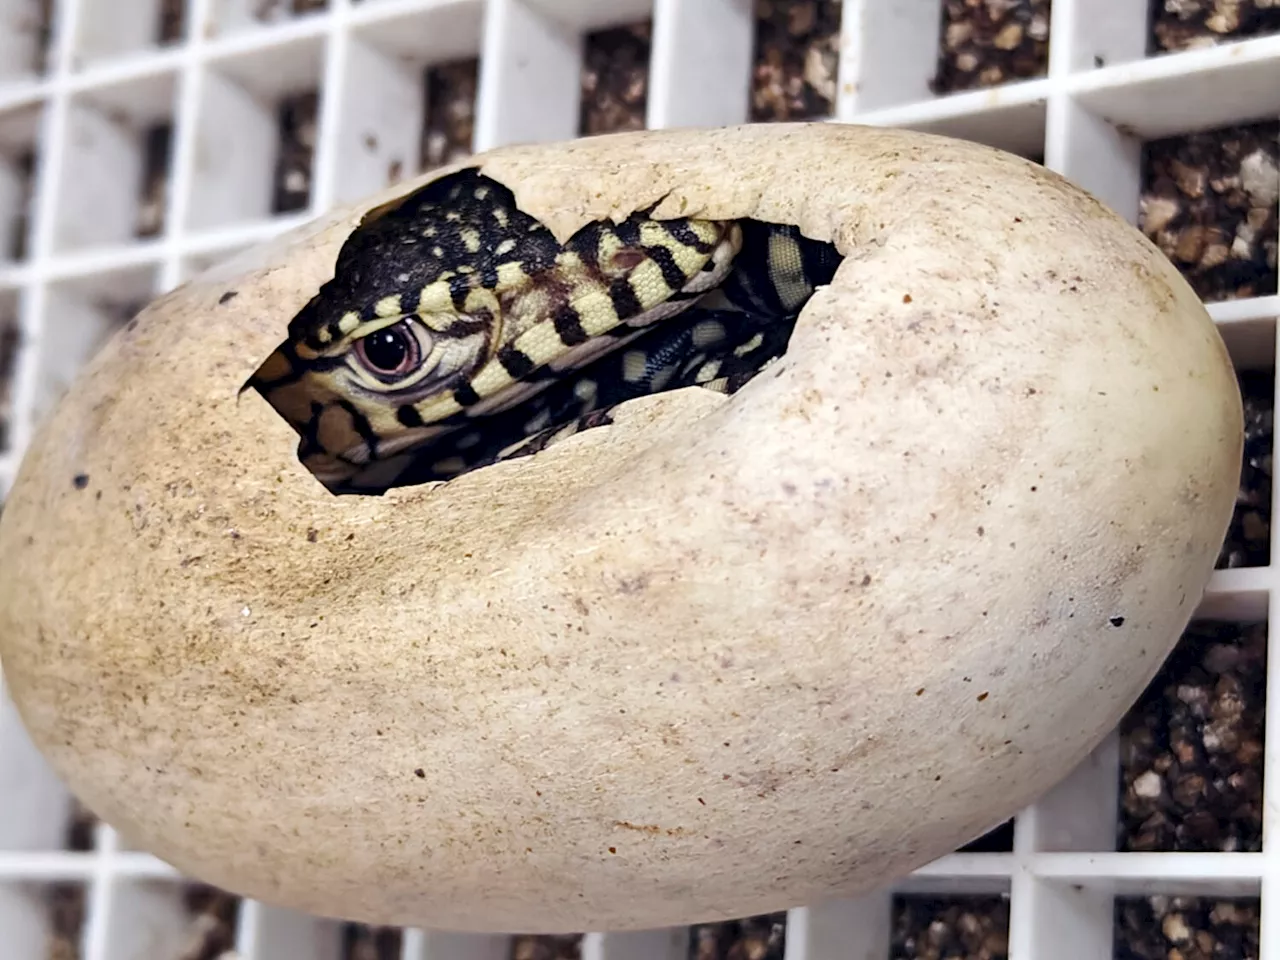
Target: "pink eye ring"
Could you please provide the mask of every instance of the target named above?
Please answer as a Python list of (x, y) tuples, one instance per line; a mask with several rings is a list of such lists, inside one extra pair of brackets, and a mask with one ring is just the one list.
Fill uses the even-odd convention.
[(402, 321), (367, 335), (354, 343), (354, 351), (359, 360), (371, 373), (380, 378), (403, 377), (417, 368), (422, 361), (422, 352), (417, 338), (409, 328), (408, 322)]

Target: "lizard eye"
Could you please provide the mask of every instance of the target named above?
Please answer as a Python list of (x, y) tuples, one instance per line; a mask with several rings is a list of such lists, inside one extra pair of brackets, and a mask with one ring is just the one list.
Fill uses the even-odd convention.
[(360, 363), (375, 377), (386, 382), (400, 379), (414, 372), (422, 364), (423, 350), (418, 338), (411, 329), (407, 321), (402, 320), (392, 326), (375, 331), (355, 341), (354, 352)]

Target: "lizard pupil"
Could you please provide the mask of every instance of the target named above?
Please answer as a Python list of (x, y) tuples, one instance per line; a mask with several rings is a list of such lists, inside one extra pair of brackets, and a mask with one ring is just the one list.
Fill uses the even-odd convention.
[(409, 333), (397, 326), (375, 332), (365, 337), (361, 346), (366, 362), (379, 373), (399, 373), (410, 353)]

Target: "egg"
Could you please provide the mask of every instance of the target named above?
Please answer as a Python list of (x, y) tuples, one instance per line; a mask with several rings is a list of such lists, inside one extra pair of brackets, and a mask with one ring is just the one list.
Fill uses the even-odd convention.
[[(564, 932), (647, 928), (738, 917), (858, 894), (905, 875), (1014, 814), (1057, 783), (1107, 735), (1153, 676), (1198, 605), (1232, 514), (1242, 452), (1242, 405), (1225, 346), (1195, 293), (1151, 242), (1087, 193), (1040, 165), (976, 144), (908, 131), (818, 123), (653, 131), (499, 148), (401, 184), (252, 249), (154, 300), (89, 363), (27, 450), (0, 523), (0, 651), (7, 683), (29, 733), (73, 791), (132, 843), (199, 879), (269, 903), (372, 923), (474, 931)], [(581, 226), (655, 205), (653, 216), (749, 217), (793, 225), (844, 254), (834, 278), (805, 305), (784, 356), (731, 397), (693, 386), (623, 403), (609, 424), (445, 482), (397, 487), (380, 496), (334, 496), (298, 461), (296, 433), (259, 394), (240, 387), (283, 338), (289, 321), (332, 274), (337, 250), (367, 212), (467, 167), (494, 178), (563, 242)]]

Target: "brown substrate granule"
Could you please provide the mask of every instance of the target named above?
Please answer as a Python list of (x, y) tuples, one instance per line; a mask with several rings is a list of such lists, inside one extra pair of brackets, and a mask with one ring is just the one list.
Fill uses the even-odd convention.
[(1266, 647), (1266, 623), (1244, 625), (1210, 621), (1192, 621), (1159, 673), (1121, 723), (1120, 814), (1116, 849), (1123, 851), (1255, 852), (1261, 851)]
[(31, 69), (37, 76), (47, 74), (51, 68), (50, 57), (52, 50), (55, 10), (55, 0), (37, 0), (32, 11), (32, 23), (20, 25), (19, 30), (28, 29), (34, 36), (34, 47), (32, 55)]
[(751, 122), (792, 121), (828, 118), (834, 114), (838, 79), (842, 3), (838, 0), (755, 0), (754, 62), (750, 110)]
[(1280, 4), (1272, 0), (1150, 0), (1148, 54), (1171, 52), (1216, 45), (1280, 32)]
[(69, 883), (57, 883), (47, 888), (47, 900), (50, 917), (47, 955), (48, 960), (79, 960), (82, 956), (81, 941), (86, 911), (86, 891), (82, 885)]
[(20, 322), (16, 312), (3, 311), (0, 315), (0, 452), (9, 448), (12, 414), (13, 381), (18, 353), (21, 342)]
[(1244, 408), (1244, 449), (1241, 479), (1232, 520), (1216, 563), (1218, 569), (1269, 565), (1270, 515), (1272, 480), (1274, 391), (1275, 369), (1262, 371), (1239, 371), (1237, 375)]
[(1114, 915), (1114, 960), (1259, 960), (1259, 901), (1255, 899), (1223, 900), (1161, 896), (1117, 898)]
[(937, 68), (931, 87), (935, 93), (944, 94), (979, 88), (986, 88), (1013, 81), (1041, 77), (1047, 74), (1049, 52), (1050, 0), (943, 0), (941, 30)]
[(273, 213), (289, 213), (305, 209), (310, 202), (311, 192), (312, 163), (316, 142), (319, 96), (315, 91), (283, 99), (279, 106), (280, 147), (277, 162), (273, 203)]
[(956, 852), (963, 853), (1005, 853), (1013, 851), (1014, 820), (1010, 819), (987, 833), (962, 847)]
[(186, 0), (162, 0), (157, 28), (157, 41), (160, 46), (166, 46), (182, 42), (185, 38), (185, 14)]
[(186, 939), (174, 960), (222, 960), (235, 946), (237, 920), (240, 902), (238, 898), (224, 891), (203, 885), (193, 885), (185, 891), (184, 899), (190, 918), (190, 925)]
[(135, 235), (141, 238), (158, 236), (164, 230), (167, 201), (168, 170), (172, 135), (172, 127), (167, 123), (148, 128), (144, 133), (142, 183)]
[(34, 196), (36, 160), (34, 150), (25, 150), (14, 159), (13, 166), (18, 182), (18, 189), (17, 207), (9, 227), (5, 251), (9, 260), (17, 262), (25, 260), (29, 253), (29, 244)]
[(328, 6), (328, 0), (258, 0), (257, 4), (253, 10), (253, 15), (256, 20), (263, 23), (277, 22), (290, 17), (325, 10)]
[(931, 897), (923, 896), (899, 896), (894, 898), (890, 960), (1006, 960), (1008, 953), (1009, 903), (1007, 898), (996, 896)]
[(1277, 201), (1280, 197), (1280, 121), (1270, 121), (1151, 141), (1144, 148), (1139, 226), (1177, 266), (1205, 302), (1267, 295), (1277, 293), (1277, 251), (1280, 228), (1277, 219)]
[(689, 960), (783, 960), (785, 952), (787, 913), (783, 912), (757, 916), (732, 921), (696, 925), (690, 929)]
[(581, 934), (565, 934), (563, 935), (518, 935), (512, 938), (510, 960), (581, 960)]
[(585, 36), (583, 62), (580, 80), (579, 134), (590, 135), (645, 129), (651, 35), (651, 21), (643, 22), (594, 32)]
[(400, 960), (402, 945), (402, 931), (397, 928), (373, 926), (353, 923), (346, 923), (343, 928), (343, 939), (340, 960)]
[[(421, 144), (420, 167), (424, 172), (464, 158), (472, 154), (479, 62), (477, 57), (431, 66), (424, 71), (423, 80), (425, 88), (425, 120)], [(391, 169), (388, 173), (389, 182), (397, 182), (405, 172)]]
[(71, 801), (71, 809), (68, 819), (65, 842), (65, 849), (75, 852), (89, 852), (95, 848), (96, 830), (99, 819), (77, 799), (73, 797)]

